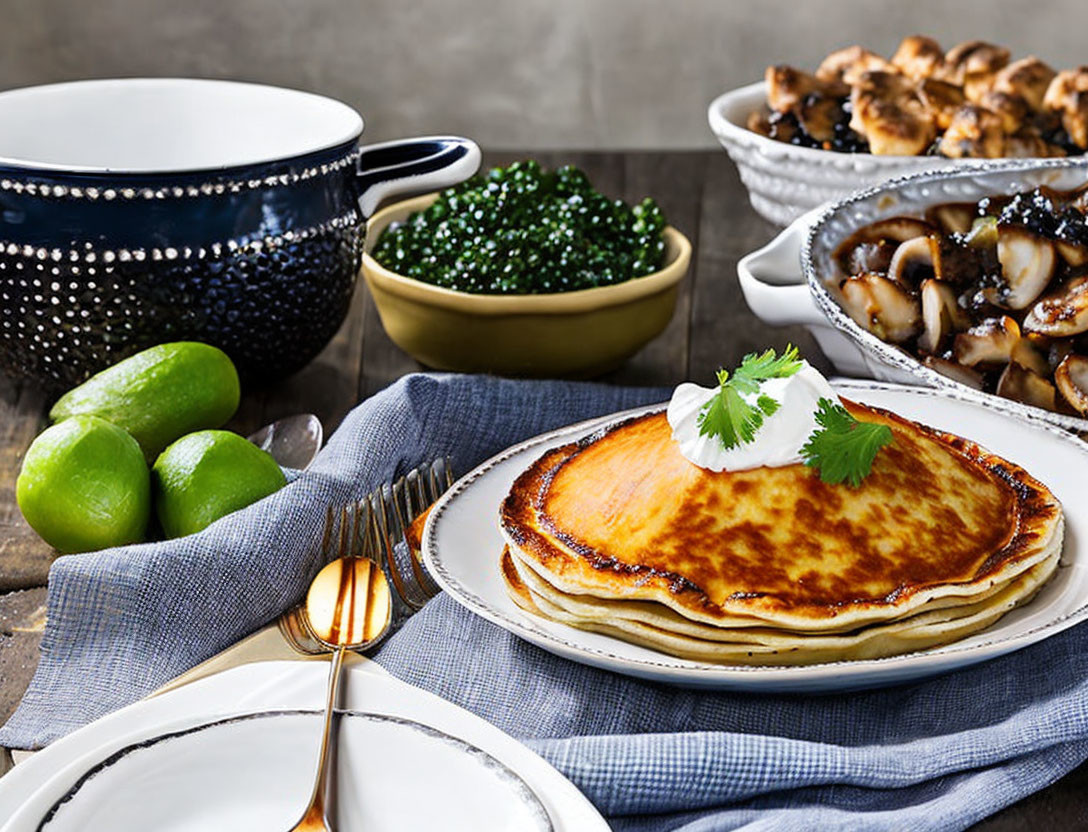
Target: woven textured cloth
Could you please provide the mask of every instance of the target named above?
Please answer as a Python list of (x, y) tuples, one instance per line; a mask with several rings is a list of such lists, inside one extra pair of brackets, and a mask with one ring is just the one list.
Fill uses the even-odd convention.
[[(440, 595), (390, 639), (374, 657), (394, 674), (482, 716), (534, 748), (576, 783), (619, 830), (959, 829), (1050, 783), (1088, 757), (1088, 628), (1079, 627), (996, 661), (926, 682), (879, 691), (822, 696), (776, 696), (697, 692), (644, 682), (561, 660), (474, 616)], [(354, 409), (309, 470), (281, 492), (188, 538), (58, 559), (50, 574), (48, 622), (40, 665), (21, 706), (0, 732), (0, 745), (36, 748), (142, 696), (268, 622), (301, 597), (315, 571), (325, 507), (356, 499), (420, 463), (447, 454), (460, 472), (520, 440), (566, 423), (663, 399), (665, 391), (558, 382), (514, 382), (481, 377), (412, 375)]]

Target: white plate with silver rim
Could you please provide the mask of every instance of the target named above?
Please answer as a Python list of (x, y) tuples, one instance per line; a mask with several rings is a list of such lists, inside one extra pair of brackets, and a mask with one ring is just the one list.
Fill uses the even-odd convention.
[(1050, 487), (1063, 504), (1066, 517), (1064, 552), (1056, 574), (1031, 603), (1008, 614), (988, 629), (944, 647), (896, 657), (789, 667), (758, 667), (711, 664), (682, 659), (601, 634), (584, 631), (525, 613), (508, 598), (497, 566), (504, 541), (498, 525), (498, 511), (515, 478), (546, 450), (575, 440), (604, 425), (662, 407), (658, 405), (574, 425), (531, 439), (493, 458), (459, 481), (433, 508), (424, 531), (423, 551), (426, 564), (441, 586), (469, 610), (552, 653), (585, 664), (655, 681), (693, 687), (768, 692), (824, 692), (875, 687), (909, 682), (961, 668), (1020, 649), (1055, 634), (1088, 617), (1088, 510), (1088, 445), (1039, 419), (1012, 415), (1003, 408), (951, 392), (870, 382), (837, 380), (832, 385), (845, 396), (966, 437), (1019, 464)]
[[(328, 664), (321, 662), (271, 662), (243, 666), (127, 708), (67, 737), (17, 767), (0, 782), (0, 816), (10, 817), (2, 832), (73, 832), (90, 829), (136, 832), (152, 829), (174, 832), (263, 832), (293, 824), (309, 798), (323, 716), (311, 706), (320, 701)], [(342, 701), (348, 708), (339, 716), (336, 797), (338, 828), (344, 832), (415, 829), (478, 830), (485, 818), (487, 829), (534, 832), (571, 832), (608, 829), (604, 821), (573, 785), (531, 751), (470, 713), (393, 678), (371, 662), (357, 661), (346, 667)]]

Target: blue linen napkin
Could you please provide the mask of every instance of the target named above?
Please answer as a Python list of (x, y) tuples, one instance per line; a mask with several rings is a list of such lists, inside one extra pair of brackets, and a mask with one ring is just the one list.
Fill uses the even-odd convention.
[[(777, 696), (690, 691), (628, 678), (555, 657), (474, 616), (440, 595), (385, 644), (375, 658), (394, 674), (474, 712), (533, 747), (579, 786), (619, 830), (957, 830), (1052, 782), (1088, 758), (1088, 629), (1084, 625), (996, 661), (930, 681), (880, 691), (820, 696)], [(318, 566), (316, 554), (325, 507), (355, 499), (422, 462), (448, 454), (461, 472), (517, 441), (566, 423), (663, 399), (667, 391), (560, 382), (516, 382), (483, 377), (412, 375), (354, 409), (307, 472), (280, 492), (192, 537), (59, 559), (50, 573), (49, 618), (38, 671), (20, 707), (0, 732), (0, 745), (37, 748), (149, 692), (269, 621), (301, 597)]]

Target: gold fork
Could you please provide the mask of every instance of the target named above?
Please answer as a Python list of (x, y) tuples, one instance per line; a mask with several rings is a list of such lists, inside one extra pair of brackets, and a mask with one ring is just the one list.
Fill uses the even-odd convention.
[[(411, 471), (393, 483), (381, 486), (359, 501), (344, 506), (337, 512), (331, 506), (327, 511), (325, 527), (320, 549), (325, 563), (350, 554), (371, 558), (381, 566), (394, 590), (394, 617), (396, 626), (419, 609), (440, 590), (426, 571), (421, 558), (421, 535), (423, 523), (430, 508), (455, 481), (449, 458), (441, 458)], [(328, 649), (312, 638), (303, 620), (303, 608), (301, 604), (282, 613), (277, 623), (282, 636), (297, 653), (317, 656)]]

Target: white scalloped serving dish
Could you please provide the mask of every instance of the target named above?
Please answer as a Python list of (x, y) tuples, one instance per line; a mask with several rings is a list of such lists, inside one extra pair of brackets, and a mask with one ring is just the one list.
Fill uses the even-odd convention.
[(843, 153), (796, 146), (765, 137), (746, 128), (748, 115), (762, 107), (766, 99), (765, 82), (758, 82), (725, 93), (711, 102), (708, 112), (710, 127), (737, 166), (740, 176), (748, 191), (751, 205), (761, 216), (778, 225), (787, 225), (804, 213), (824, 203), (841, 199), (856, 191), (899, 176), (925, 170), (976, 165), (975, 160), (956, 160), (933, 156), (877, 156), (870, 154)]

